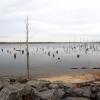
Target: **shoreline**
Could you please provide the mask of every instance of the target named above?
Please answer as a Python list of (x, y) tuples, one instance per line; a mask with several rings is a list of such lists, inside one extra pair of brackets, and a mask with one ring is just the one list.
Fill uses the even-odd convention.
[(28, 80), (24, 78), (22, 79), (18, 79), (20, 80), (16, 79), (12, 78), (13, 79), (8, 78), (7, 80), (0, 81), (0, 100), (100, 100), (100, 78), (97, 80), (85, 82), (79, 83), (65, 83), (61, 81), (53, 81), (53, 82), (45, 80), (38, 80), (34, 79)]
[(30, 79), (27, 79), (26, 76), (14, 77), (4, 76), (6, 77), (1, 76), (0, 85), (0, 100), (100, 100), (100, 73), (98, 72), (99, 73), (92, 72), (91, 74), (89, 73), (85, 76), (78, 74), (76, 76), (74, 75), (69, 75), (69, 76), (64, 75), (58, 76), (60, 77), (54, 76), (50, 77), (50, 76), (43, 78), (44, 77), (35, 79), (31, 77)]
[(66, 83), (80, 83), (85, 82), (92, 81), (96, 79), (100, 78), (100, 77), (99, 73), (92, 73), (94, 74), (90, 73), (92, 74), (88, 73), (90, 74), (79, 75), (81, 74), (77, 75), (66, 75), (54, 76), (42, 78), (39, 79), (41, 80), (45, 80), (53, 82), (56, 81), (62, 81)]
[[(35, 80), (33, 79), (38, 80), (44, 80), (53, 82), (56, 81), (61, 81), (65, 83), (80, 83), (84, 82), (93, 81), (100, 78), (100, 71), (96, 72), (95, 71), (93, 72), (81, 74), (81, 73), (76, 74), (76, 73), (69, 74), (59, 75), (60, 76), (56, 75), (48, 75), (47, 77), (47, 75), (36, 77), (32, 75), (30, 75), (30, 80)], [(0, 75), (0, 80), (7, 79), (11, 79), (9, 78), (14, 79), (24, 79), (22, 78), (27, 79), (27, 76), (25, 75)]]

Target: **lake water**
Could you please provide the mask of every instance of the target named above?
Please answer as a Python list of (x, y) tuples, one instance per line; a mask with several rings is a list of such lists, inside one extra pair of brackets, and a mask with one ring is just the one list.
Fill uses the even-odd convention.
[[(52, 75), (61, 75), (70, 73), (74, 73), (74, 72), (78, 73), (82, 72), (80, 73), (88, 72), (89, 70), (98, 71), (100, 70), (100, 44), (98, 43), (58, 43), (54, 44), (53, 43), (49, 44), (29, 44), (29, 61), (30, 73), (35, 77), (40, 77)], [(27, 60), (26, 45), (24, 44), (0, 44), (0, 74), (3, 75), (25, 75), (27, 72)], [(20, 50), (22, 51), (19, 51)]]

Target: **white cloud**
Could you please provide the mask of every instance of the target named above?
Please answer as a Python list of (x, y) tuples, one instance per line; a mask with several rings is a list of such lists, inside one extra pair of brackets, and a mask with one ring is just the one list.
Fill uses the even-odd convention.
[[(92, 40), (93, 39), (99, 40), (100, 39), (98, 36), (100, 33), (100, 10), (100, 0), (2, 0), (4, 1), (0, 1), (0, 37), (1, 35), (0, 41), (6, 41), (4, 40), (12, 41), (14, 40), (19, 41), (21, 38), (24, 42), (25, 38), (25, 24), (24, 24), (26, 16), (29, 15), (30, 21), (30, 41), (62, 41), (73, 40), (75, 37), (77, 41), (78, 40), (83, 37), (84, 38), (83, 34), (84, 35)], [(22, 35), (23, 33), (23, 37)], [(56, 35), (56, 39), (55, 37)]]

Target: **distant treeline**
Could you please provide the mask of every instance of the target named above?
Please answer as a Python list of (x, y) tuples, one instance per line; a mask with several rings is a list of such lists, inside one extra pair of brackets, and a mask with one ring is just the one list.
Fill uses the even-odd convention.
[[(26, 42), (0, 42), (0, 44), (26, 44)], [(27, 42), (30, 44), (44, 44), (53, 43), (57, 43), (55, 42)]]
[[(62, 43), (60, 44), (65, 43), (100, 43), (100, 42), (27, 42), (30, 44), (53, 44), (51, 43), (57, 44), (59, 44)], [(0, 42), (0, 44), (26, 44), (26, 42)]]

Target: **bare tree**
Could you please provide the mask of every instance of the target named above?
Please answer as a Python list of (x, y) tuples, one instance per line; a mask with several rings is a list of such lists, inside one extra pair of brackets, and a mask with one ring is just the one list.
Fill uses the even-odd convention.
[(30, 73), (29, 69), (30, 71), (29, 60), (29, 21), (27, 16), (26, 23), (26, 49), (27, 61), (27, 76), (28, 80), (30, 77)]

